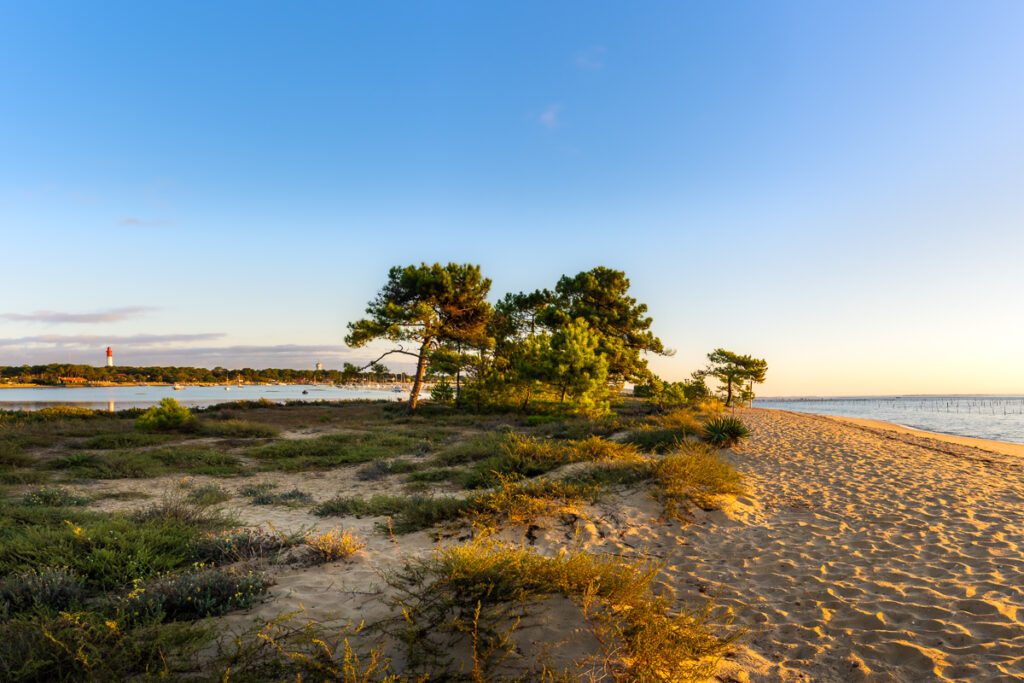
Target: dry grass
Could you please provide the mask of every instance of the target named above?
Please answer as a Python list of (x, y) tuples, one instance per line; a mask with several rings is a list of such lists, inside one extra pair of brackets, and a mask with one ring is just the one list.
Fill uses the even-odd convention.
[(326, 532), (309, 532), (306, 536), (304, 541), (313, 556), (321, 562), (329, 562), (347, 558), (363, 549), (366, 545), (366, 541), (358, 537), (349, 530), (342, 530), (335, 528)]

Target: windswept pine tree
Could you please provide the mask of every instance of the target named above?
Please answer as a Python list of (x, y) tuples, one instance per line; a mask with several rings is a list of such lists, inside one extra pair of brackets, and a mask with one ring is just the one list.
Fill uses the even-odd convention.
[(395, 346), (373, 361), (371, 365), (392, 354), (402, 354), (416, 358), (416, 370), (408, 408), (409, 413), (415, 410), (428, 358), (432, 350), (441, 344), (478, 343), (487, 336), (483, 334), (492, 308), (486, 299), (492, 281), (482, 277), (479, 266), (468, 264), (422, 264), (418, 266), (394, 267), (389, 270), (388, 280), (366, 310), (369, 317), (350, 323), (345, 341), (349, 346), (358, 348), (378, 339), (390, 340)]

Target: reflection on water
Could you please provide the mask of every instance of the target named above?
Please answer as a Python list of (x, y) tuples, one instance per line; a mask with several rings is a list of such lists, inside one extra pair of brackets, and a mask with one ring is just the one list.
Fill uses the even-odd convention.
[(35, 410), (58, 405), (65, 405), (109, 411), (137, 408), (145, 408), (158, 404), (162, 398), (173, 397), (181, 404), (191, 407), (202, 407), (234, 401), (263, 399), (278, 403), (290, 401), (395, 400), (408, 400), (408, 391), (393, 391), (385, 388), (375, 389), (361, 389), (323, 385), (258, 385), (187, 386), (177, 389), (172, 386), (67, 387), (0, 388), (0, 410)]
[(879, 420), (924, 430), (969, 437), (1019, 443), (1024, 443), (1024, 397), (1020, 396), (950, 396), (865, 397), (768, 399), (756, 399), (753, 406), (809, 413)]

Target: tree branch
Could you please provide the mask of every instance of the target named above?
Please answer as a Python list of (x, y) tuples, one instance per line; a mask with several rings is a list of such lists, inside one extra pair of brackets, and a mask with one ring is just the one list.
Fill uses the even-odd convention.
[(418, 358), (420, 354), (407, 351), (400, 347), (397, 349), (393, 349), (386, 352), (374, 360), (370, 361), (367, 365), (358, 368), (358, 371), (361, 372), (371, 367), (387, 356), (395, 353), (399, 353), (412, 356)]

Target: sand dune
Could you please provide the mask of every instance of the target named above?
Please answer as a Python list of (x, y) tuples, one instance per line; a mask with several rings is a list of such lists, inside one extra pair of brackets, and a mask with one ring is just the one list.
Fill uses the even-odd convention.
[[(738, 623), (751, 627), (745, 642), (719, 667), (719, 681), (988, 681), (1024, 679), (1024, 460), (1008, 449), (939, 439), (922, 432), (904, 433), (885, 425), (851, 424), (832, 418), (752, 408), (741, 412), (753, 435), (743, 446), (722, 452), (745, 476), (749, 491), (716, 512), (697, 511), (690, 525), (663, 519), (659, 505), (644, 491), (624, 491), (582, 511), (584, 516), (574, 524), (552, 521), (528, 538), (541, 552), (553, 554), (569, 545), (591, 552), (653, 558), (665, 563), (664, 579), (677, 589), (680, 606), (712, 596), (736, 610)], [(320, 567), (282, 570), (270, 600), (246, 613), (228, 616), (226, 625), (237, 627), (304, 606), (311, 618), (338, 617), (372, 621), (387, 615), (380, 572), (408, 557), (424, 556), (436, 545), (427, 532), (399, 537), (400, 551), (388, 537), (373, 530), (375, 519), (315, 518), (307, 510), (252, 506), (236, 498), (228, 506), (247, 523), (290, 531), (314, 525), (353, 527), (370, 541), (366, 550), (353, 560)], [(312, 474), (268, 473), (265, 478), (286, 487), (297, 484), (320, 500), (339, 494), (384, 490), (395, 483), (357, 481), (351, 468)], [(552, 631), (568, 632), (563, 615), (550, 613), (520, 633), (528, 657), (530, 641), (550, 642)], [(586, 654), (584, 647), (557, 654), (564, 659)], [(524, 529), (508, 529), (506, 537), (523, 541)]]

